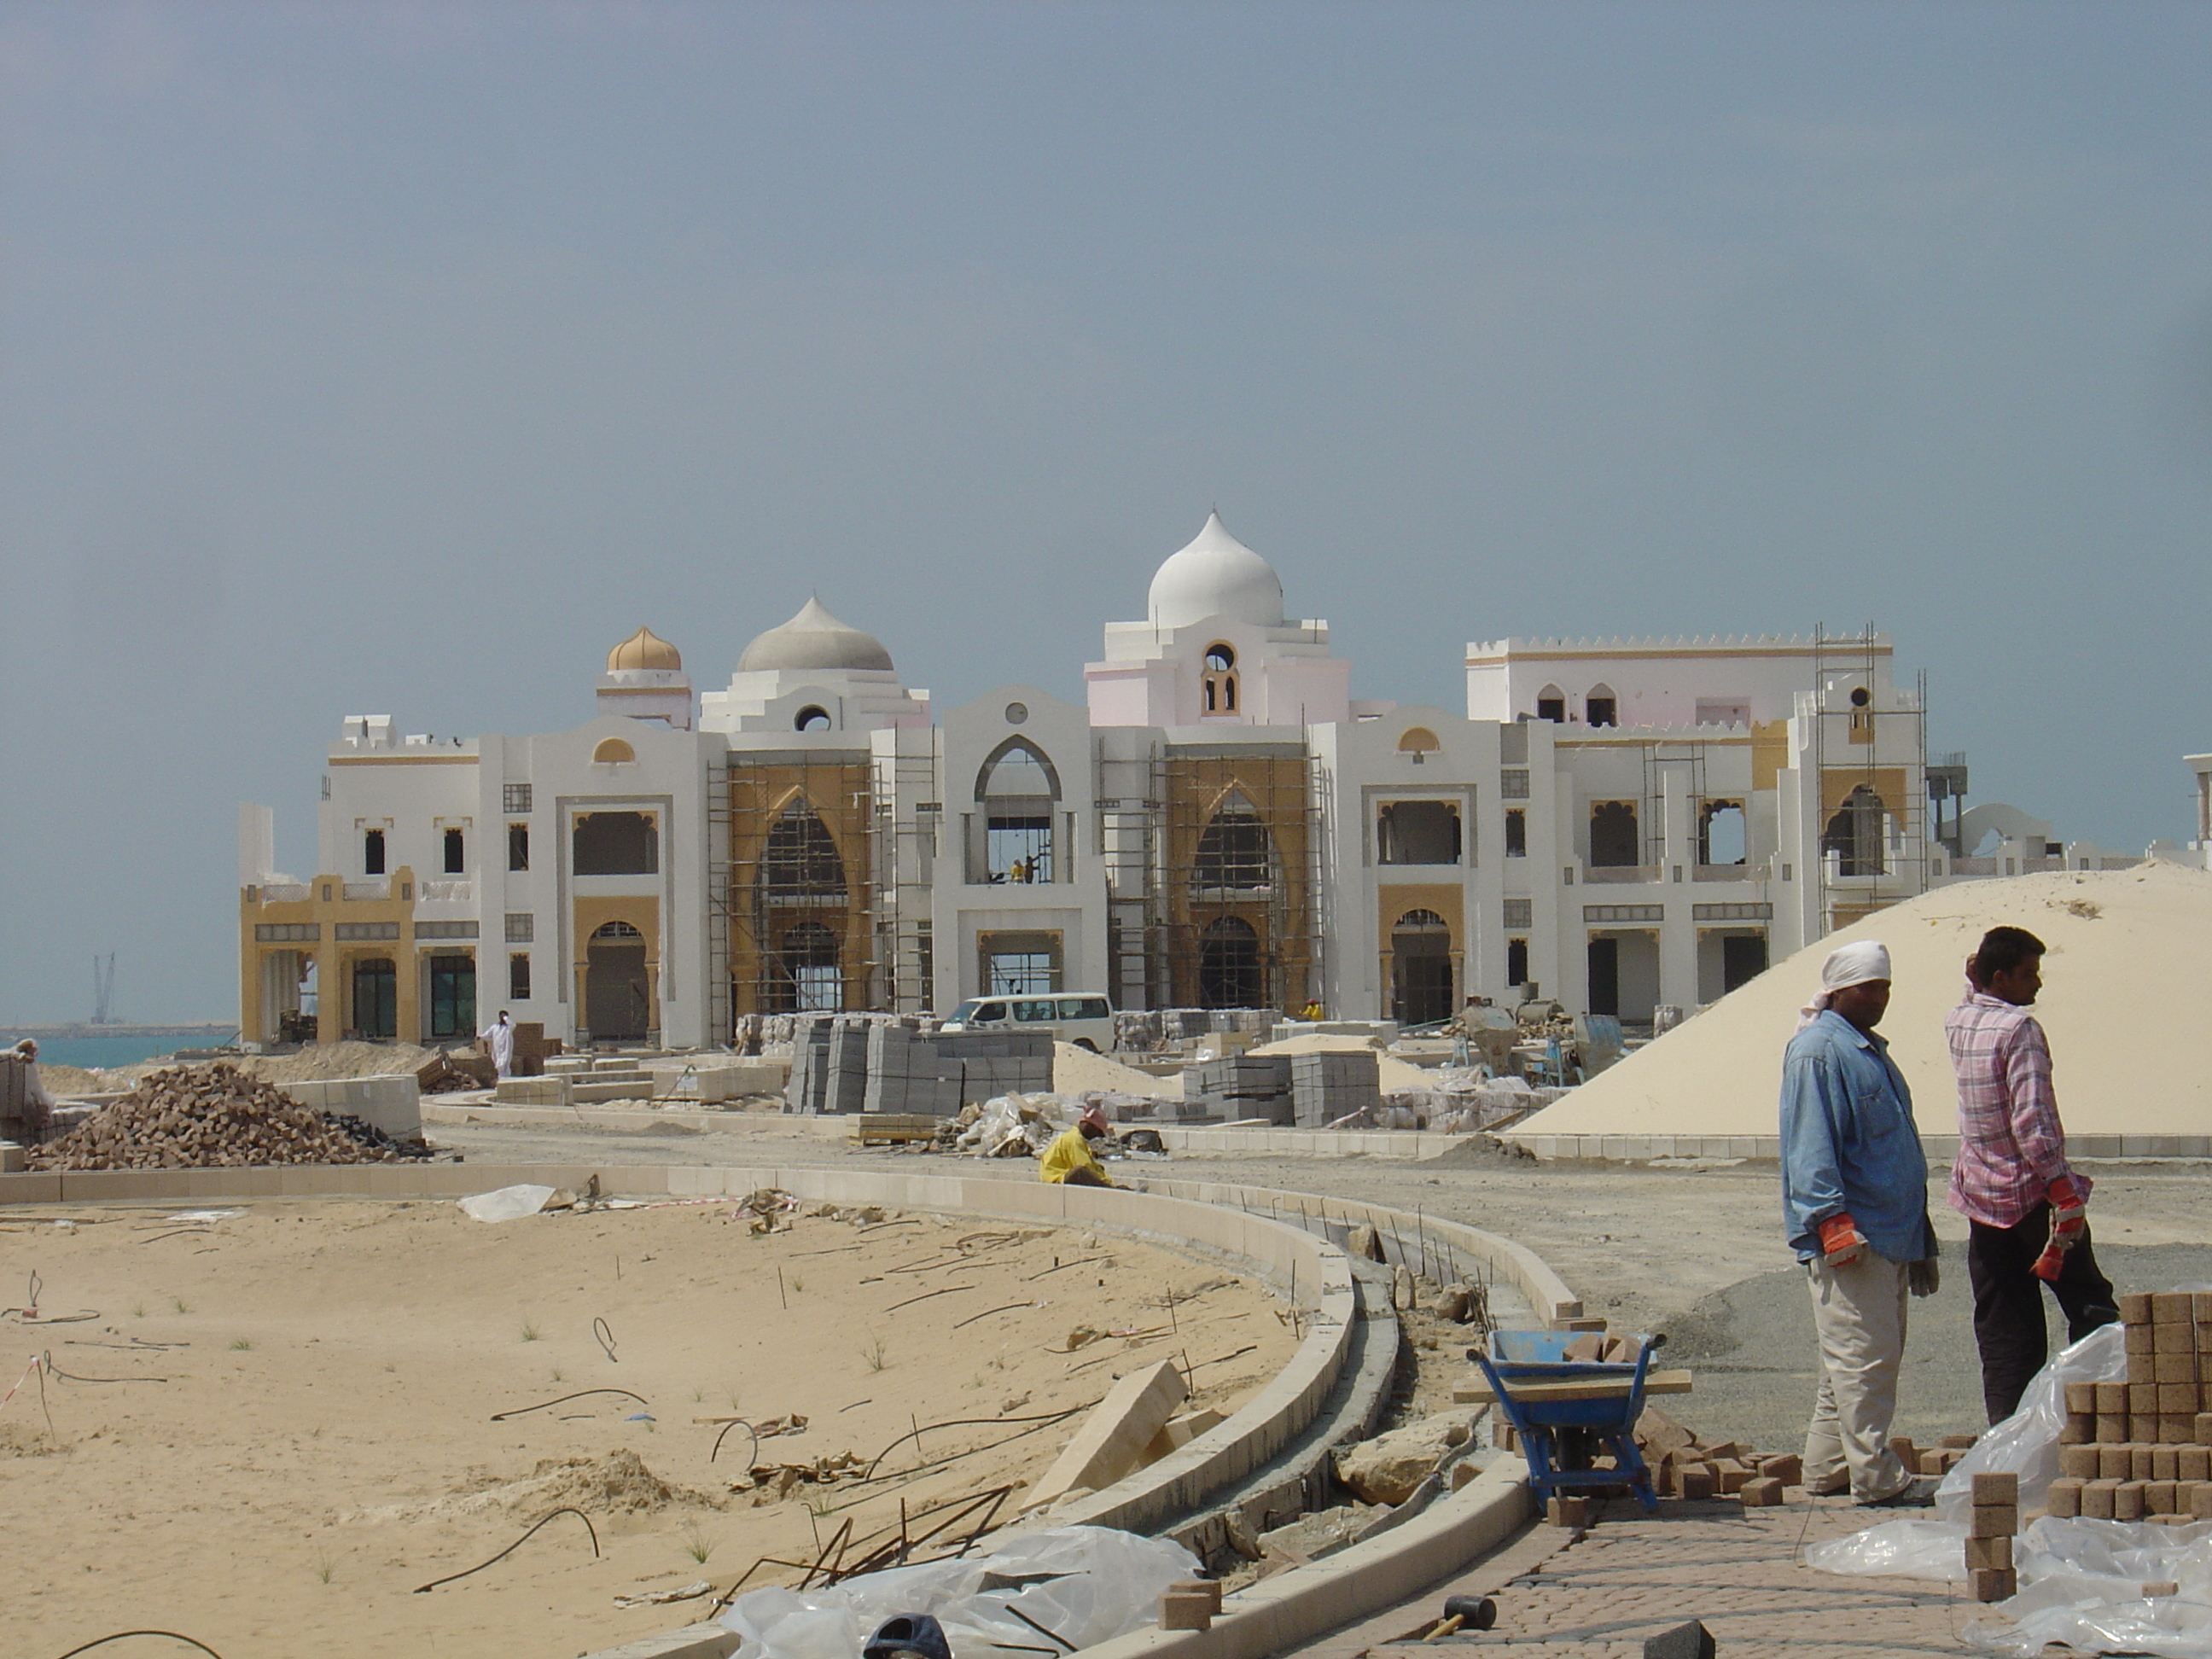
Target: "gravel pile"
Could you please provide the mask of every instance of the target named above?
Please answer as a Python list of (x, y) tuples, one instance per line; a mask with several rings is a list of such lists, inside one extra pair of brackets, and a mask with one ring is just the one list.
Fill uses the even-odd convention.
[(64, 1136), (27, 1151), (27, 1164), (33, 1170), (89, 1170), (386, 1162), (391, 1153), (363, 1144), (283, 1094), (276, 1086), (223, 1061), (210, 1065), (175, 1067), (149, 1074), (127, 1096), (100, 1110)]

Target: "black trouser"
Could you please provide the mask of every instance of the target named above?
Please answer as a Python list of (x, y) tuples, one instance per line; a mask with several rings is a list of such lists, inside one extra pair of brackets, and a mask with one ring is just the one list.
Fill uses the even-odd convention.
[[(1992, 1425), (2014, 1413), (2027, 1386), (2048, 1358), (2043, 1281), (2032, 1272), (2049, 1240), (2051, 1212), (2043, 1201), (2011, 1228), (1998, 1228), (1972, 1220), (1966, 1263), (1974, 1298), (1974, 1328), (1981, 1360), (1985, 1410)], [(2086, 1224), (2079, 1240), (2063, 1257), (2059, 1276), (2049, 1285), (2067, 1318), (2069, 1344), (2118, 1317), (2114, 1291), (2096, 1264)]]

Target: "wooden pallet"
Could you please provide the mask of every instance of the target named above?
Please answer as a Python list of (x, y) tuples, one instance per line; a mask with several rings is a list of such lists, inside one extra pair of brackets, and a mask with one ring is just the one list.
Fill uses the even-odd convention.
[(934, 1140), (940, 1120), (930, 1115), (863, 1114), (856, 1118), (852, 1138), (857, 1145), (903, 1144)]
[[(1626, 1396), (1632, 1380), (1626, 1376), (1583, 1381), (1536, 1382), (1509, 1384), (1514, 1400), (1531, 1402), (1594, 1400)], [(1648, 1371), (1644, 1382), (1645, 1395), (1691, 1393), (1693, 1376), (1686, 1369)], [(1456, 1386), (1452, 1395), (1455, 1404), (1495, 1403), (1496, 1396), (1486, 1378), (1479, 1376), (1471, 1383)]]

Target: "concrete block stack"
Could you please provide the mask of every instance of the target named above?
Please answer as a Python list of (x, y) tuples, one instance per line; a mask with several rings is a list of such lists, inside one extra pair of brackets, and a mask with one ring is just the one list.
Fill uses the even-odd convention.
[(1319, 1052), (1291, 1055), (1291, 1089), (1295, 1124), (1301, 1128), (1320, 1128), (1345, 1116), (1382, 1105), (1378, 1055), (1372, 1050), (1346, 1052)]
[(2046, 1510), (2054, 1516), (2181, 1523), (2212, 1520), (2212, 1292), (2129, 1293), (2119, 1297), (2128, 1369), (2125, 1382), (2067, 1384), (2059, 1450), (2059, 1474), (2047, 1490)]
[(777, 1022), (790, 1020), (788, 1040), (792, 1046), (792, 1069), (787, 1086), (787, 1109), (801, 1115), (817, 1115), (836, 1108), (826, 1105), (830, 1077), (830, 1053), (832, 1021), (823, 1017), (802, 1021), (788, 1016), (776, 1016)]
[(1288, 1127), (1295, 1120), (1291, 1091), (1291, 1056), (1238, 1054), (1196, 1063), (1186, 1070), (1186, 1097), (1201, 1101), (1207, 1115), (1230, 1121), (1258, 1118)]
[(929, 1037), (921, 1036), (911, 1024), (884, 1024), (873, 1026), (867, 1033), (862, 1109), (865, 1113), (942, 1116), (957, 1115), (961, 1105), (961, 1068), (957, 1061), (947, 1062)]
[(944, 1068), (958, 1079), (959, 1104), (980, 1103), (1005, 1094), (1050, 1092), (1053, 1087), (1054, 1041), (1048, 1031), (1012, 1030), (1000, 1033), (939, 1033), (928, 1040)]
[(864, 1109), (867, 1076), (868, 1024), (840, 1018), (832, 1022), (828, 1054), (828, 1074), (822, 1111), (848, 1115)]
[(278, 1085), (295, 1103), (317, 1112), (356, 1118), (395, 1139), (420, 1139), (422, 1132), (419, 1087), (413, 1074), (396, 1073), (365, 1078), (293, 1082)]
[(924, 1032), (915, 1021), (840, 1018), (821, 1019), (814, 1029), (794, 1031), (791, 1073), (786, 1093), (788, 1110), (801, 1113), (956, 1115), (963, 1104), (982, 1103), (999, 1094), (1048, 1092), (1053, 1085), (1054, 1042), (1048, 1032), (1023, 1030), (951, 1034)]

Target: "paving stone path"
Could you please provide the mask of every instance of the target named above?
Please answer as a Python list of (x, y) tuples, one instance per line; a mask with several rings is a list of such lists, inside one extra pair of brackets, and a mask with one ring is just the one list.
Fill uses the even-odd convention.
[[(1539, 1524), (1489, 1560), (1405, 1606), (1294, 1650), (1304, 1659), (1407, 1659), (1451, 1650), (1510, 1650), (1536, 1659), (1638, 1659), (1645, 1638), (1696, 1618), (1707, 1625), (1725, 1659), (1875, 1659), (1875, 1656), (1955, 1655), (1974, 1651), (1959, 1634), (1971, 1620), (1988, 1615), (1966, 1597), (1963, 1586), (1901, 1578), (1851, 1578), (1813, 1571), (1798, 1560), (1802, 1547), (1859, 1529), (1875, 1517), (1847, 1500), (1809, 1498), (1793, 1490), (1789, 1504), (1747, 1511), (1731, 1500), (1691, 1503), (1665, 1500), (1654, 1518), (1624, 1499), (1607, 1503), (1596, 1524), (1580, 1535)], [(1423, 1643), (1417, 1633), (1432, 1626), (1448, 1595), (1492, 1595), (1498, 1605), (1497, 1628), (1480, 1635)]]

